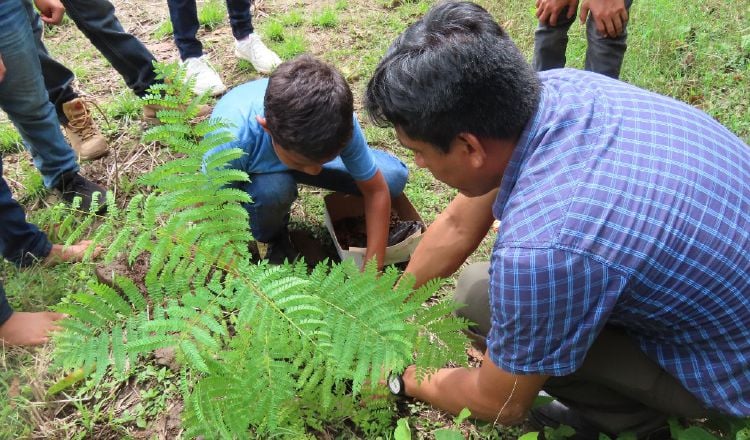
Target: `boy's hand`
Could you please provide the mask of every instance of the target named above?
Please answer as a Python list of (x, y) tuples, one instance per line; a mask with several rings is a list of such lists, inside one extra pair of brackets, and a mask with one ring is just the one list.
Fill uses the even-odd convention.
[(14, 312), (11, 316), (0, 328), (0, 342), (13, 346), (33, 346), (46, 344), (49, 340), (50, 333), (61, 329), (56, 322), (66, 316), (62, 314), (54, 312), (37, 312), (33, 313), (25, 312)]
[(557, 26), (557, 21), (561, 13), (567, 8), (567, 18), (570, 19), (576, 12), (578, 5), (578, 0), (536, 0), (536, 15), (542, 25)]
[(581, 7), (579, 18), (582, 24), (585, 23), (590, 12), (595, 24), (596, 28), (599, 33), (609, 38), (617, 38), (623, 33), (625, 25), (628, 20), (628, 13), (623, 0), (584, 0)]
[(4, 78), (4, 77), (6, 70), (5, 66), (2, 59), (2, 55), (0, 53), (0, 81), (1, 83)]
[(35, 5), (39, 11), (42, 21), (48, 24), (53, 25), (59, 24), (62, 20), (63, 16), (65, 12), (65, 8), (59, 0), (34, 0)]

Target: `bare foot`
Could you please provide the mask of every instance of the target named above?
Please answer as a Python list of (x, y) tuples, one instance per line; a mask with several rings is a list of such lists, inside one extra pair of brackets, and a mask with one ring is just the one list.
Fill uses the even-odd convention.
[[(52, 266), (64, 262), (78, 262), (82, 261), (84, 255), (88, 248), (92, 245), (92, 241), (88, 240), (84, 240), (68, 246), (53, 244), (52, 248), (48, 256), (44, 259), (43, 264), (47, 266)], [(92, 259), (97, 257), (102, 251), (102, 247), (96, 247), (91, 256)]]
[(49, 342), (50, 332), (62, 329), (55, 322), (65, 317), (64, 314), (53, 312), (14, 312), (11, 316), (4, 324), (0, 326), (0, 341), (6, 345), (17, 346), (27, 346), (42, 345)]

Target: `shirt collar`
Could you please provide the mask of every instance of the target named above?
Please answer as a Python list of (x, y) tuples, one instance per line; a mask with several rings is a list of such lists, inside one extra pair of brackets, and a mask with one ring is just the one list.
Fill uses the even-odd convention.
[(501, 219), (503, 212), (518, 179), (524, 164), (533, 152), (537, 145), (534, 141), (539, 131), (546, 108), (546, 104), (548, 92), (546, 87), (543, 85), (540, 95), (540, 99), (537, 110), (532, 118), (527, 123), (522, 132), (511, 156), (511, 158), (503, 174), (498, 193), (493, 208), (493, 214), (496, 219)]

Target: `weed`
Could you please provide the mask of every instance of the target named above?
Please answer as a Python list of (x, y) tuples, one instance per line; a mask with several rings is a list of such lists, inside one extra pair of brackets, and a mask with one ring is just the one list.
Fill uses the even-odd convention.
[(200, 24), (207, 29), (212, 30), (224, 23), (227, 12), (225, 5), (221, 2), (215, 0), (211, 0), (203, 4), (203, 7), (198, 12), (198, 19)]
[(279, 42), (284, 41), (285, 37), (285, 30), (284, 26), (280, 21), (274, 20), (267, 24), (264, 30), (264, 35), (270, 40)]
[(301, 34), (294, 33), (287, 36), (282, 43), (276, 46), (276, 51), (280, 58), (284, 60), (288, 60), (308, 51), (307, 42)]
[(46, 194), (47, 190), (44, 186), (43, 179), (38, 170), (31, 164), (27, 161), (20, 161), (19, 163), (21, 170), (21, 186), (23, 187), (23, 191), (19, 198), (19, 203), (26, 205), (43, 198)]
[(346, 10), (349, 5), (347, 0), (337, 0), (335, 4), (334, 9), (338, 10), (339, 11)]
[(279, 22), (285, 26), (292, 27), (298, 27), (304, 25), (304, 17), (301, 11), (293, 10), (278, 18)]
[(321, 28), (334, 28), (338, 26), (339, 20), (338, 15), (335, 9), (327, 8), (314, 16), (311, 21), (313, 26)]
[(0, 123), (0, 154), (11, 154), (20, 152), (24, 149), (21, 137), (19, 133), (11, 123)]
[(173, 26), (171, 20), (168, 19), (161, 22), (152, 33), (152, 35), (155, 39), (160, 40), (168, 36), (173, 34)]

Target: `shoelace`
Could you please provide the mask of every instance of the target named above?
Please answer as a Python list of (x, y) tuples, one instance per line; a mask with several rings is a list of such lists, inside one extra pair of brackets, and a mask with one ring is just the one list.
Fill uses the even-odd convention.
[(69, 120), (68, 124), (71, 128), (80, 133), (81, 138), (85, 141), (95, 135), (93, 124), (93, 120), (88, 108), (89, 104), (93, 105), (99, 112), (105, 120), (105, 121), (109, 126), (109, 121), (104, 113), (95, 101), (85, 98), (81, 99), (83, 106), (83, 110), (77, 113), (74, 118)]

